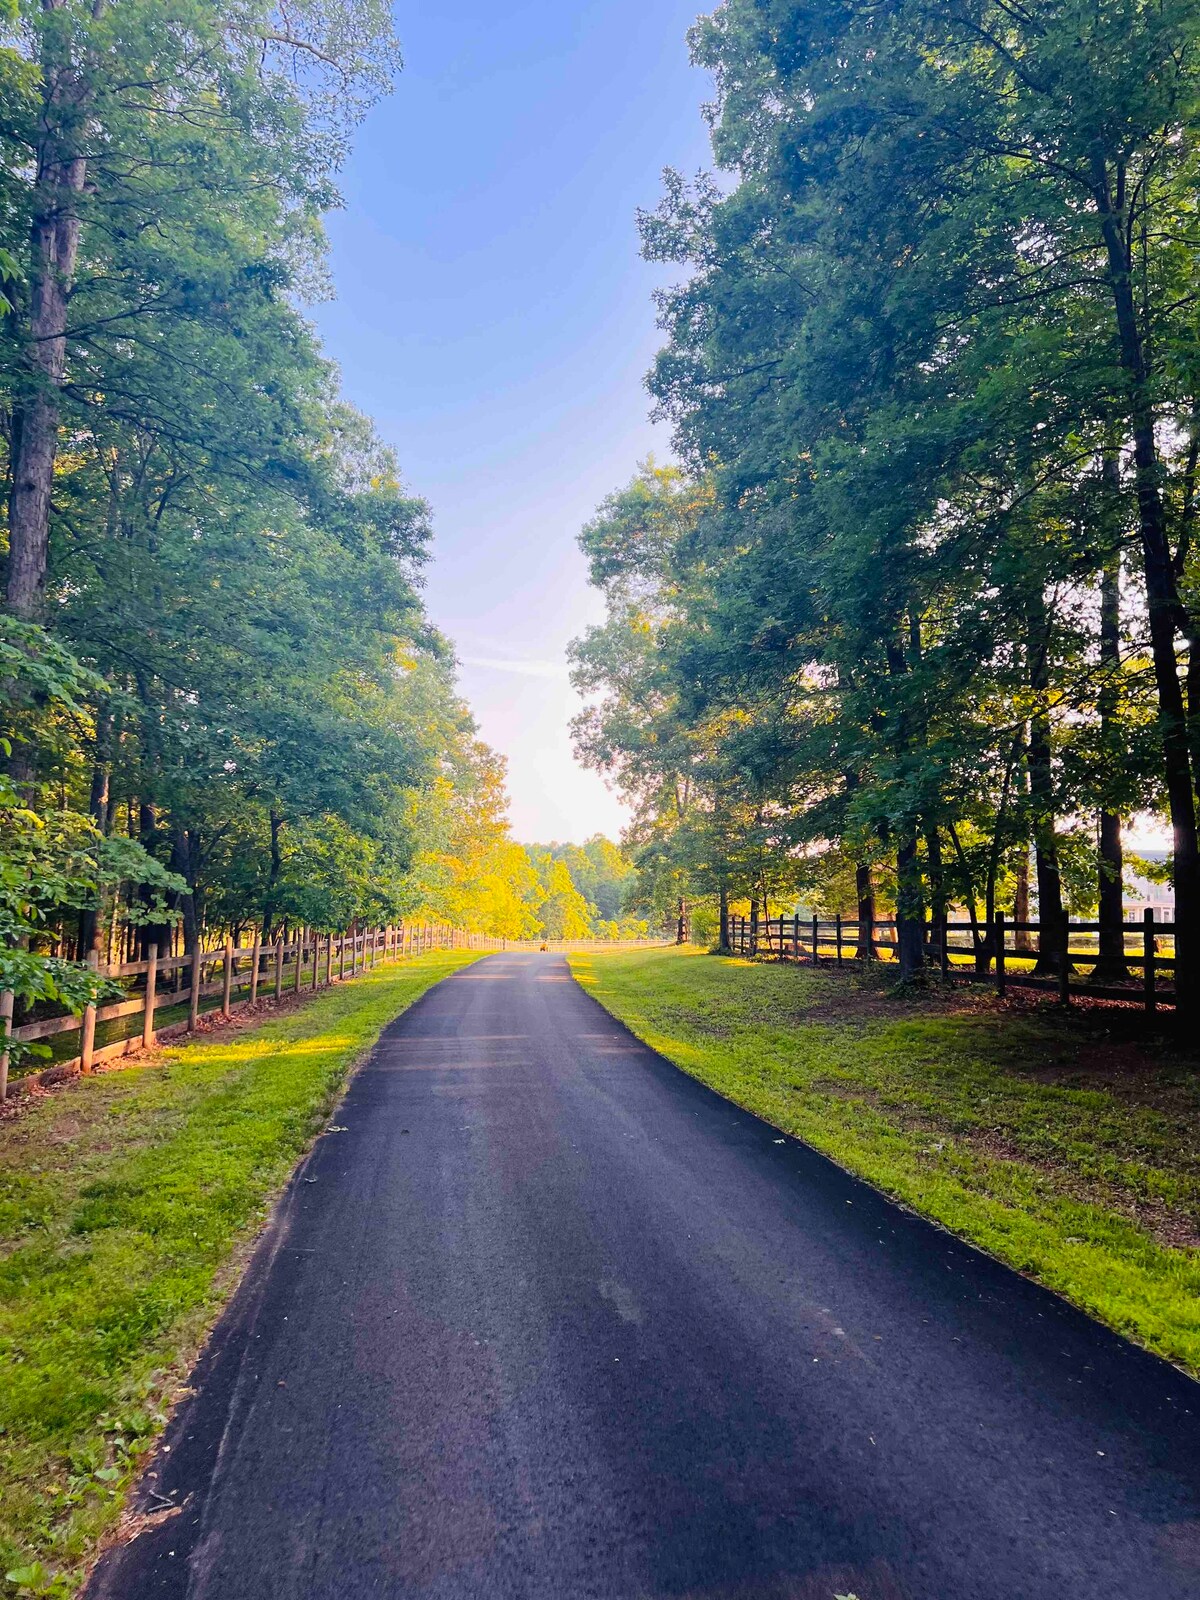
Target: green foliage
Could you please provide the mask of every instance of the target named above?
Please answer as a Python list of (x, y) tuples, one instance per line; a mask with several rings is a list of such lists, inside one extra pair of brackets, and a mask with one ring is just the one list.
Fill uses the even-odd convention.
[[(38, 594), (16, 597), (17, 556), (32, 545), (10, 506), (9, 606), (0, 623), (0, 720), (23, 831), (0, 842), (9, 887), (38, 879), (36, 927), (67, 955), (114, 952), (124, 927), (162, 946), (180, 921), (187, 944), (257, 925), (270, 937), (284, 921), (332, 930), (421, 912), (457, 920), (460, 903), (428, 892), (422, 875), (434, 860), (461, 887), (481, 865), (443, 837), (445, 816), (493, 803), (491, 767), (454, 685), (452, 651), (424, 617), (418, 590), (431, 536), (429, 514), (368, 422), (347, 406), (301, 307), (325, 288), (322, 224), (357, 119), (389, 85), (400, 62), (387, 0), (298, 0), (293, 4), (157, 0), (49, 7), (30, 0), (13, 13), (12, 48), (0, 58), (0, 285), (11, 311), (0, 323), (0, 453), (10, 481), (43, 477), (48, 508)], [(27, 976), (36, 939), (15, 923), (0, 930), (9, 965), (22, 965), (21, 999), (83, 998), (82, 980), (42, 963), (42, 990)], [(500, 830), (487, 874), (502, 908), (469, 924), (530, 930), (522, 905), (523, 866), (506, 853)], [(52, 406), (56, 453), (39, 461), (22, 454), (41, 407)], [(38, 322), (62, 290), (61, 325)]]
[(647, 936), (648, 923), (631, 913), (630, 898), (634, 892), (636, 877), (634, 862), (625, 851), (602, 835), (594, 835), (582, 845), (569, 844), (527, 845), (525, 849), (539, 886), (538, 935), (553, 939), (633, 939)]
[[(170, 917), (165, 897), (187, 886), (132, 839), (105, 836), (92, 819), (62, 806), (41, 812), (0, 772), (0, 991), (10, 991), (18, 1004), (30, 1008), (44, 1001), (56, 1002), (79, 1014), (88, 1003), (120, 993), (119, 989), (82, 963), (68, 960), (46, 948), (47, 935), (66, 911), (97, 910), (109, 895), (117, 899), (128, 889), (125, 920), (163, 920)], [(7, 671), (12, 693), (10, 704), (20, 710), (34, 700), (53, 718), (82, 716), (78, 696), (100, 686), (101, 682), (41, 630), (0, 617), (0, 671)], [(46, 1053), (45, 1047), (8, 1039), (6, 1046), (10, 1067), (19, 1067), (27, 1057)]]
[(1200, 972), (1200, 883), (1196, 831), (1200, 705), (1195, 537), (1200, 360), (1195, 205), (1200, 99), (1195, 8), (1062, 5), (1032, 13), (990, 3), (967, 13), (905, 0), (883, 12), (800, 0), (726, 0), (692, 32), (694, 58), (716, 76), (712, 150), (722, 173), (689, 184), (669, 173), (661, 206), (641, 219), (646, 256), (681, 269), (659, 304), (666, 339), (649, 384), (674, 428), (680, 468), (647, 467), (603, 505), (580, 539), (609, 616), (577, 646), (576, 681), (594, 700), (576, 727), (580, 753), (631, 797), (652, 877), (676, 894), (787, 900), (825, 874), (813, 859), (831, 848), (883, 887), (885, 863), (906, 925), (952, 902), (984, 915), (1014, 908), (1031, 848), (1043, 921), (1098, 901), (1110, 928), (1121, 911), (1099, 893), (1122, 874), (1102, 820), (1169, 814), (1182, 964)]

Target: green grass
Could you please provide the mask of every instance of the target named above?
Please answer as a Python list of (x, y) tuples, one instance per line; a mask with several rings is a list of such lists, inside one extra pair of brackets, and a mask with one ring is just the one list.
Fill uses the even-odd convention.
[(438, 980), (478, 957), (456, 950), (383, 967), (245, 1031), (228, 1030), (77, 1083), (0, 1124), (0, 1574), (21, 1571), (24, 1582), (0, 1581), (0, 1594), (71, 1594), (95, 1541), (119, 1517), (125, 1487), (164, 1423), (166, 1408), (229, 1292), (278, 1191), (326, 1118), (354, 1065), (388, 1021)]
[(800, 1138), (907, 1205), (1045, 1283), (1105, 1322), (1193, 1372), (1200, 1373), (1200, 1065), (1194, 1055), (1135, 1034), (1142, 1024), (1107, 1011), (1061, 1018), (1048, 1010), (1013, 1012), (988, 997), (894, 997), (873, 978), (669, 950), (570, 957), (573, 971), (593, 995), (649, 1045), (727, 1097)]

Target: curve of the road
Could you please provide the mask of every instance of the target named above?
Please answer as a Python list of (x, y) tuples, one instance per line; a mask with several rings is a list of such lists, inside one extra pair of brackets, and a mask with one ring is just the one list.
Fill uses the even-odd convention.
[(575, 984), (560, 956), (512, 953), (484, 960), (442, 983), (389, 1027), (301, 1172), (211, 1342), (140, 1496), (149, 1526), (97, 1569), (90, 1600), (804, 1600), (1195, 1600), (1200, 1591), (1200, 1386), (711, 1093), (641, 1045)]

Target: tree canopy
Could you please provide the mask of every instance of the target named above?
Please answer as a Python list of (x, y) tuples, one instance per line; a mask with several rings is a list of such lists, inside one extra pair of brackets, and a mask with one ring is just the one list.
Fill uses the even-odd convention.
[[(907, 971), (921, 966), (920, 925), (955, 903), (975, 914), (1039, 911), (1050, 966), (1066, 909), (1098, 907), (1107, 964), (1120, 968), (1122, 819), (1159, 811), (1170, 822), (1180, 969), (1200, 964), (1200, 889), (1196, 845), (1200, 694), (1194, 537), (1200, 421), (1196, 276), (1197, 21), (1191, 8), (898, 4), (727, 0), (692, 30), (693, 56), (716, 76), (711, 138), (718, 172), (689, 183), (668, 172), (662, 204), (641, 219), (645, 255), (685, 270), (659, 300), (665, 341), (649, 380), (661, 414), (673, 422), (679, 468), (645, 467), (581, 536), (610, 619), (577, 646), (577, 682), (599, 698), (577, 727), (584, 758), (613, 775), (640, 808), (636, 832), (695, 894), (839, 896), (849, 911), (879, 891), (896, 902)], [(772, 887), (756, 863), (771, 859), (782, 881)]]
[[(103, 985), (86, 968), (109, 954), (299, 924), (325, 929), (418, 916), (509, 937), (539, 936), (550, 891), (539, 866), (508, 834), (503, 762), (483, 745), (455, 686), (453, 647), (430, 625), (420, 598), (432, 516), (368, 421), (348, 406), (304, 310), (325, 288), (323, 214), (337, 202), (337, 173), (362, 112), (389, 88), (400, 58), (385, 0), (24, 0), (0, 6), (0, 461), (6, 484), (0, 629), (0, 823), (0, 989), (14, 989), (20, 1006), (95, 998)], [(590, 929), (600, 914), (574, 896), (569, 927)]]

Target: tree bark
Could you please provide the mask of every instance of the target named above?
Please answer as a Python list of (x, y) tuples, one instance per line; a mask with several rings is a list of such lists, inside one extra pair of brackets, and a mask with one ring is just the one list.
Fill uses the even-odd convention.
[[(110, 823), (110, 782), (114, 727), (114, 720), (110, 712), (103, 707), (97, 712), (95, 724), (94, 755), (89, 796), (89, 814), (101, 834), (108, 835)], [(83, 960), (93, 948), (100, 914), (99, 906), (82, 910), (79, 915), (77, 959)]]
[[(915, 813), (909, 821), (898, 823), (897, 866), (896, 942), (901, 982), (912, 981), (922, 974), (924, 949), (924, 899), (917, 845), (917, 817)], [(910, 669), (899, 640), (892, 640), (887, 649), (889, 675), (899, 678)], [(910, 713), (902, 711), (898, 721), (899, 737), (897, 755), (911, 751), (913, 744)], [(909, 647), (916, 659), (920, 649), (919, 625), (911, 613), (908, 618)]]
[(1013, 917), (1018, 926), (1014, 935), (1014, 949), (1019, 952), (1032, 950), (1028, 932), (1018, 925), (1030, 922), (1030, 889), (1029, 852), (1028, 843), (1023, 843), (1017, 861), (1015, 874), (1014, 907)]
[(262, 917), (262, 936), (264, 943), (271, 938), (277, 906), (277, 894), (282, 869), (281, 836), (283, 817), (273, 806), (269, 814), (270, 842), (270, 857), (269, 875), (263, 902)]
[[(1102, 808), (1099, 818), (1098, 944), (1100, 957), (1091, 977), (1098, 983), (1127, 982), (1131, 976), (1125, 960), (1123, 894), (1123, 853), (1120, 815)], [(1102, 682), (1098, 699), (1102, 751), (1116, 756), (1120, 750), (1116, 719), (1119, 706), (1120, 640), (1120, 549), (1114, 544), (1101, 569), (1100, 602), (1100, 662)], [(1107, 454), (1104, 463), (1105, 486), (1114, 496), (1119, 489), (1118, 467), (1115, 455)]]
[(874, 935), (874, 925), (876, 917), (876, 900), (870, 864), (858, 863), (855, 868), (858, 917), (858, 939), (855, 953), (856, 959), (867, 961), (876, 959), (877, 951)]
[(193, 842), (186, 829), (175, 823), (172, 834), (172, 870), (184, 878), (189, 886), (188, 891), (180, 896), (180, 906), (183, 916), (184, 953), (191, 955), (199, 946), (199, 922), (196, 903)]
[(1151, 648), (1163, 752), (1163, 769), (1172, 826), (1175, 894), (1175, 975), (1179, 1011), (1195, 1010), (1200, 973), (1200, 849), (1197, 836), (1196, 796), (1190, 755), (1189, 724), (1176, 651), (1176, 629), (1184, 618), (1174, 574), (1160, 483), (1161, 469), (1156, 442), (1151, 378), (1134, 295), (1131, 256), (1125, 236), (1124, 174), (1118, 167), (1116, 203), (1105, 162), (1098, 155), (1092, 166), (1092, 191), (1099, 215), (1118, 336), (1121, 365), (1127, 377), (1128, 413), (1132, 436), (1138, 523), (1148, 607)]
[[(39, 620), (44, 609), (52, 490), (59, 429), (59, 395), (65, 375), (68, 306), (75, 276), (80, 234), (79, 202), (87, 179), (87, 163), (77, 144), (88, 90), (77, 64), (54, 56), (56, 30), (47, 32), (43, 50), (41, 104), (36, 138), (34, 208), (30, 234), (29, 304), (24, 372), (14, 420), (9, 520), (8, 608), (26, 620)], [(43, 11), (62, 10), (66, 0), (42, 0)]]
[(940, 836), (936, 822), (932, 822), (927, 825), (926, 834), (930, 908), (930, 921), (929, 936), (931, 948), (928, 953), (932, 959), (934, 946), (940, 959), (941, 947), (947, 937), (945, 927), (948, 917), (948, 897), (945, 885), (945, 877)]
[(727, 953), (730, 947), (729, 938), (729, 907), (728, 890), (726, 884), (722, 883), (719, 892), (719, 922), (718, 947), (721, 953)]
[(897, 849), (897, 903), (896, 907), (897, 949), (901, 982), (913, 981), (922, 975), (924, 962), (924, 908), (916, 836), (914, 832), (902, 840)]
[(1028, 667), (1029, 684), (1034, 696), (1028, 750), (1029, 787), (1032, 806), (1038, 907), (1038, 958), (1034, 968), (1037, 975), (1052, 975), (1060, 969), (1063, 940), (1064, 911), (1057, 846), (1050, 717), (1046, 699), (1049, 688), (1049, 619), (1040, 587), (1031, 597), (1029, 607)]

